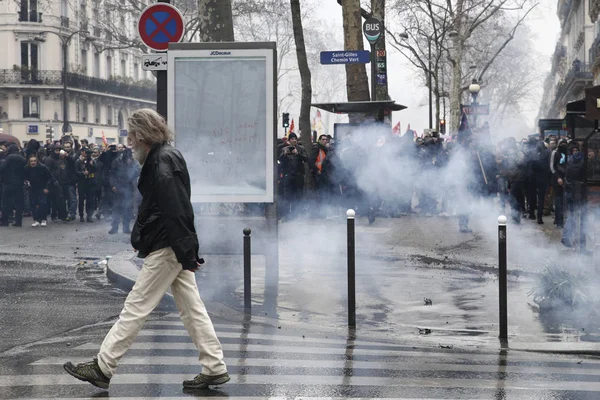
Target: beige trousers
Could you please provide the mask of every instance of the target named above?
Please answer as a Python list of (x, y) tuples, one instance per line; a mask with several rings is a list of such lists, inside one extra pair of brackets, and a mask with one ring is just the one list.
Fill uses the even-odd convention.
[(203, 366), (202, 373), (209, 375), (218, 375), (226, 372), (226, 366), (223, 360), (223, 351), (207, 311), (200, 297), (194, 273), (183, 269), (172, 249), (168, 247), (151, 253), (144, 260), (144, 265), (132, 290), (127, 297), (122, 311), (117, 322), (113, 326), (105, 338), (98, 354), (98, 364), (105, 375), (110, 378), (114, 375), (118, 363), (134, 341), (149, 315), (159, 303), (170, 286), (183, 323), (194, 344), (199, 351), (199, 361)]

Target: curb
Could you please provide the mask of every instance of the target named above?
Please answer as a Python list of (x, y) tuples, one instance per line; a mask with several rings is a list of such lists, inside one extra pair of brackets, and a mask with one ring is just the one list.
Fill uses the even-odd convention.
[[(548, 354), (559, 354), (577, 356), (600, 356), (600, 343), (586, 342), (519, 342), (511, 341), (509, 345), (499, 343), (497, 337), (490, 337), (480, 341), (466, 343), (459, 337), (450, 336), (445, 338), (408, 338), (405, 342), (436, 347), (440, 347), (439, 342), (450, 342), (456, 350), (472, 348), (474, 346), (483, 346), (496, 351), (512, 351)], [(128, 292), (132, 290), (140, 270), (132, 260), (137, 256), (133, 251), (124, 251), (113, 256), (108, 263), (106, 270), (106, 277), (119, 288)], [(205, 302), (206, 308), (210, 310), (208, 315), (235, 322), (248, 323), (250, 319), (252, 323), (281, 328), (282, 324), (288, 329), (306, 329), (308, 325), (291, 321), (282, 321), (277, 319), (246, 314), (219, 302)], [(168, 290), (164, 297), (169, 303), (176, 304), (172, 295)], [(337, 334), (343, 333), (345, 328), (339, 328)], [(321, 327), (308, 326), (317, 331)], [(397, 344), (398, 340), (392, 342)]]

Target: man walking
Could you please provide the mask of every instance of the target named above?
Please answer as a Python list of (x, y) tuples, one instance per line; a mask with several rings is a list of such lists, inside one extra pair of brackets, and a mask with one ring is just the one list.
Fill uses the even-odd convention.
[(138, 184), (142, 200), (131, 237), (132, 246), (139, 252), (138, 256), (145, 259), (144, 265), (132, 290), (129, 294), (118, 320), (106, 336), (96, 357), (90, 362), (74, 365), (69, 362), (64, 364), (65, 370), (74, 377), (102, 388), (107, 388), (121, 358), (130, 347), (143, 325), (147, 317), (159, 303), (169, 286), (175, 299), (183, 323), (200, 353), (199, 360), (204, 369), (195, 378), (182, 382), (185, 388), (199, 389), (228, 382), (230, 378), (223, 357), (223, 351), (205, 307), (199, 295), (194, 273), (203, 261), (198, 255), (199, 245), (194, 225), (193, 209), (190, 201), (191, 189), (187, 165), (180, 152), (168, 144), (171, 139), (171, 135), (164, 119), (152, 109), (142, 109), (133, 113), (129, 120), (129, 140), (136, 159), (143, 165)]

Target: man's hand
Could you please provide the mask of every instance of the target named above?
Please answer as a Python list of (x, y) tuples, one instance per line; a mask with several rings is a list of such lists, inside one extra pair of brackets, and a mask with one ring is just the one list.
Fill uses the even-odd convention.
[(188, 271), (193, 272), (194, 272), (198, 271), (201, 266), (201, 264), (197, 262), (197, 264), (196, 268), (192, 269), (188, 269)]
[(86, 177), (89, 173), (86, 169), (83, 173)]
[(296, 148), (294, 148), (292, 152), (292, 154), (295, 154), (293, 155), (298, 154), (298, 152)]
[(49, 192), (49, 190), (48, 189), (44, 189), (43, 192), (44, 194), (48, 194)]
[(557, 182), (561, 187), (564, 183), (564, 182), (562, 178), (558, 178)]
[(112, 187), (112, 190), (115, 194), (117, 191), (117, 187)]

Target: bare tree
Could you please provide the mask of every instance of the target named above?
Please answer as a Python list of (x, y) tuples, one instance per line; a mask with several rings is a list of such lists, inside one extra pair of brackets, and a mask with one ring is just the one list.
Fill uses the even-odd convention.
[(232, 4), (231, 0), (198, 0), (198, 18), (199, 30), (201, 41), (206, 42), (212, 41), (217, 42), (225, 41), (234, 42), (234, 36)]
[[(440, 82), (450, 82), (449, 94), (450, 102), (450, 129), (455, 131), (460, 121), (460, 103), (469, 83), (464, 77), (482, 82), (487, 71), (506, 47), (514, 38), (515, 32), (536, 4), (527, 7), (527, 0), (420, 0), (412, 1), (400, 0), (395, 3), (396, 16), (403, 21), (409, 37), (408, 41), (401, 41), (396, 33), (388, 32), (392, 38), (394, 46), (407, 56), (414, 66), (422, 70), (425, 76), (431, 74), (434, 93), (436, 97), (436, 107), (439, 111), (440, 97), (445, 95), (446, 90)], [(506, 24), (510, 16), (521, 10), (526, 10), (524, 15), (507, 28)], [(478, 67), (474, 74), (468, 67), (476, 63)], [(487, 41), (481, 38), (492, 30), (498, 34), (492, 35), (487, 34)], [(431, 45), (431, 69), (429, 65), (429, 45)]]
[(311, 143), (311, 133), (310, 110), (312, 98), (311, 73), (308, 63), (305, 46), (300, 5), (300, 0), (290, 0), (297, 59), (300, 73), (302, 88), (301, 108), (299, 122), (300, 131), (302, 134), (300, 139), (305, 148), (310, 149)]
[[(359, 0), (344, 0), (342, 4), (344, 33), (344, 49), (347, 50), (359, 51), (364, 49), (362, 36), (361, 9)], [(370, 98), (368, 81), (364, 64), (346, 64), (347, 93), (348, 101), (368, 101)]]

